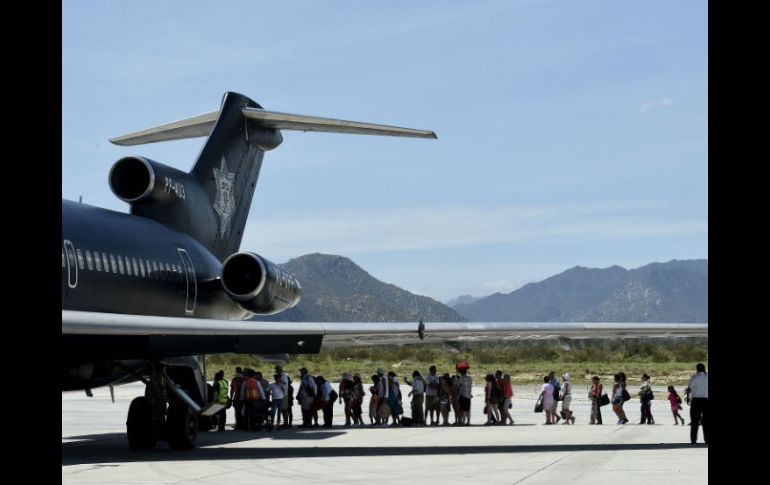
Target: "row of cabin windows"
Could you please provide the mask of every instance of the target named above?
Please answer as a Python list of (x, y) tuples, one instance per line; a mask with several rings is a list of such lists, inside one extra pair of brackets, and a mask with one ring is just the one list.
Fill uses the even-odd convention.
[[(109, 254), (102, 252), (77, 249), (76, 253), (77, 263), (70, 257), (72, 265), (76, 264), (80, 270), (85, 270), (101, 272), (110, 272), (117, 274), (168, 281), (185, 282), (186, 278), (183, 267), (179, 265), (132, 257)], [(64, 249), (62, 249), (62, 268), (66, 267), (67, 263)]]

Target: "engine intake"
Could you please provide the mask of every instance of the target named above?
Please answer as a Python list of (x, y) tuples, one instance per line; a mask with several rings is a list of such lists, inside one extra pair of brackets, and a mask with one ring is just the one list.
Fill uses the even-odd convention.
[(143, 157), (126, 157), (117, 161), (110, 170), (109, 179), (110, 188), (117, 197), (128, 203), (145, 202), (162, 202), (187, 198), (190, 186), (194, 184), (187, 173), (148, 159)]
[(254, 253), (245, 252), (233, 254), (224, 261), (221, 272), (221, 283), (228, 295), (243, 308), (252, 313), (266, 315), (273, 314), (295, 306), (301, 300), (301, 286), (293, 276), (275, 264)]

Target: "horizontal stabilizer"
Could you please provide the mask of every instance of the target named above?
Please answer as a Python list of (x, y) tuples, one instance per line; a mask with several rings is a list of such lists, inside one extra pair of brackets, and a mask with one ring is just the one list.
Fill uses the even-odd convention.
[(211, 133), (219, 114), (219, 110), (206, 114), (158, 126), (111, 139), (110, 142), (117, 145), (128, 146), (183, 139), (207, 136)]
[[(245, 107), (240, 110), (244, 117), (252, 121), (253, 125), (282, 130), (290, 130), (390, 136), (426, 138), (438, 138), (433, 131), (412, 129), (392, 126), (350, 121), (269, 111), (256, 108)], [(111, 143), (123, 146), (128, 146), (208, 136), (214, 128), (220, 112), (216, 111), (194, 117), (177, 121), (110, 139)]]
[(276, 129), (306, 131), (392, 136), (427, 138), (437, 139), (436, 134), (432, 131), (412, 129), (392, 126), (342, 120), (269, 111), (246, 107), (241, 110), (245, 117), (255, 121), (258, 125)]

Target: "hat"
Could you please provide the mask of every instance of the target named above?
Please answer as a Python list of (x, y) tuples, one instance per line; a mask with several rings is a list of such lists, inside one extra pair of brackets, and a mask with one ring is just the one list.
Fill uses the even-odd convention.
[(353, 380), (349, 373), (346, 372), (342, 374), (342, 379), (345, 380), (351, 381)]
[(564, 380), (569, 380), (570, 378), (570, 374), (568, 373), (564, 373), (563, 376)]
[(456, 364), (456, 368), (459, 370), (464, 369), (468, 370), (470, 366), (468, 362), (466, 361), (461, 361)]

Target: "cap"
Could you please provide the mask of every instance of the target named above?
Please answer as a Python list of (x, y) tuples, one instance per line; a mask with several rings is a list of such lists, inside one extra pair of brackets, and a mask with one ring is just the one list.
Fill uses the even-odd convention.
[(342, 374), (342, 379), (345, 380), (351, 381), (353, 380), (349, 373), (346, 372)]
[(470, 366), (468, 362), (466, 361), (461, 361), (456, 364), (456, 367), (458, 370), (463, 369), (469, 369)]

